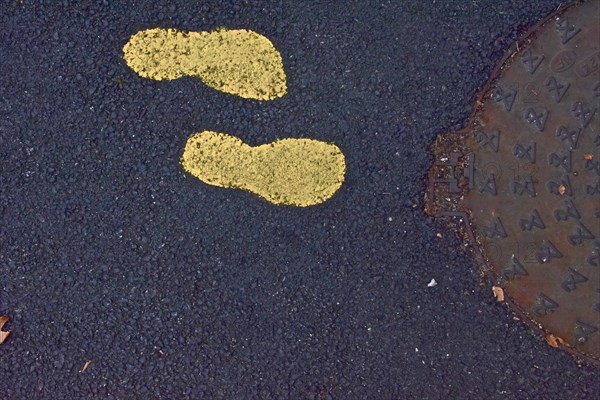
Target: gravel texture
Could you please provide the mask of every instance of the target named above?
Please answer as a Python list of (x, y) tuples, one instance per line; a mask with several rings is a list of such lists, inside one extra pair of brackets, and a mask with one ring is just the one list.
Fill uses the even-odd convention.
[[(472, 110), (474, 94), (484, 85), (498, 59), (515, 39), (562, 1), (285, 1), (113, 1), (1, 0), (0, 19), (0, 315), (10, 315), (11, 338), (0, 347), (0, 399), (593, 399), (600, 393), (598, 370), (576, 364), (570, 356), (548, 345), (493, 299), (491, 287), (481, 282), (477, 266), (461, 250), (462, 241), (423, 214), (424, 177), (432, 159), (427, 150), (437, 133), (462, 128)], [(304, 137), (337, 143), (346, 156), (347, 177), (340, 191), (324, 204), (306, 208), (276, 207), (247, 192), (208, 186), (182, 171), (179, 160), (188, 136), (204, 129), (236, 135), (252, 146), (287, 137)], [(281, 53), (288, 80), (288, 95), (271, 102), (246, 100), (216, 91), (189, 77), (164, 83), (141, 78), (123, 63), (122, 48), (132, 34), (143, 29), (168, 26), (183, 30), (210, 30), (220, 27), (253, 29), (269, 38)], [(93, 360), (86, 372), (80, 372), (87, 360)], [(439, 285), (426, 287), (433, 277)]]

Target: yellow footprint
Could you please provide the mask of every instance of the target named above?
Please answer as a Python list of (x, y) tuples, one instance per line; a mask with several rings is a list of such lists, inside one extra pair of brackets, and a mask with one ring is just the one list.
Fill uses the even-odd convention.
[(186, 32), (173, 29), (156, 28), (136, 32), (123, 47), (125, 62), (140, 76), (157, 80), (171, 80), (186, 76), (194, 76), (200, 78), (206, 85), (226, 93), (258, 100), (270, 100), (281, 97), (287, 93), (286, 78), (280, 53), (266, 37), (249, 30), (233, 30), (221, 29), (210, 32)]
[(247, 145), (238, 138), (230, 135), (209, 131), (193, 134), (188, 140), (181, 161), (185, 170), (208, 184), (222, 187), (243, 189), (258, 195), (275, 205), (290, 205), (304, 207), (321, 203), (332, 197), (341, 186), (344, 180), (346, 166), (343, 153), (335, 144), (309, 139), (297, 139), (289, 138), (254, 147)]

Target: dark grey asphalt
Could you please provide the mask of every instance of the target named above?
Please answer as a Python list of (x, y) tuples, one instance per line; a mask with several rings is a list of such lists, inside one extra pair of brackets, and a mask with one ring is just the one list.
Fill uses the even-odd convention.
[[(143, 0), (128, 3), (112, 1), (1, 0), (0, 17), (0, 313), (10, 315), (11, 338), (0, 347), (0, 399), (594, 399), (600, 394), (599, 370), (577, 365), (569, 355), (552, 348), (492, 299), (490, 287), (480, 283), (478, 268), (460, 249), (461, 241), (423, 214), (424, 177), (431, 159), (426, 149), (438, 132), (461, 128), (471, 112), (474, 96), (510, 44), (562, 1), (331, 1), (243, 2)], [(206, 129), (233, 134), (254, 145), (285, 137), (306, 137), (335, 142), (345, 153), (348, 166), (346, 183), (330, 201), (304, 209), (275, 207), (246, 192), (210, 187), (184, 173), (178, 162), (188, 135)], [(269, 37), (282, 54), (288, 78), (288, 95), (271, 103), (243, 100), (211, 89), (190, 78), (158, 83), (138, 77), (122, 60), (122, 47), (133, 33), (150, 27), (173, 27), (185, 30), (211, 30), (220, 26), (252, 29)], [(85, 372), (79, 372), (89, 359), (93, 362)], [(426, 287), (432, 277), (440, 284)]]

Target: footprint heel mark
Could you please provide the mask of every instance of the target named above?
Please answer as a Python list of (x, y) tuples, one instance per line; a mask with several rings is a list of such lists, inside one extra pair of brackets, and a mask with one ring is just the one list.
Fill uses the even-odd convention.
[(250, 147), (237, 137), (210, 131), (204, 131), (193, 135), (188, 140), (181, 161), (185, 170), (210, 185), (228, 188), (236, 188), (241, 186), (243, 182), (247, 180), (248, 168), (251, 161), (250, 157), (240, 157), (240, 155), (250, 153)]
[(264, 36), (246, 29), (235, 30), (221, 29), (209, 32), (187, 32), (174, 29), (154, 28), (140, 31), (133, 35), (123, 48), (124, 59), (128, 66), (142, 77), (158, 80), (172, 80), (187, 76), (197, 77), (208, 86), (223, 92), (244, 98), (260, 100), (271, 100), (284, 96), (287, 91), (286, 77), (281, 56), (270, 40)]
[(287, 205), (305, 207), (322, 203), (332, 197), (344, 182), (346, 166), (344, 156), (339, 147), (334, 144), (311, 139), (299, 139), (289, 138), (254, 147), (245, 144), (239, 138), (226, 134), (209, 131), (193, 134), (188, 140), (181, 161), (183, 167), (186, 171), (208, 184), (221, 187), (242, 189), (255, 194), (276, 205)]

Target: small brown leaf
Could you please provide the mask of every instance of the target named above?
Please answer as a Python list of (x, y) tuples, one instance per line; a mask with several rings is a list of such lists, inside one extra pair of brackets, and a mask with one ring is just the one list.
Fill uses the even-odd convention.
[(566, 190), (566, 187), (562, 184), (561, 184), (558, 189), (558, 193), (559, 192), (561, 196), (565, 194)]
[(584, 159), (587, 160), (593, 160), (593, 156), (594, 157), (592, 153), (588, 153), (584, 154)]
[(92, 360), (88, 360), (84, 365), (81, 371), (80, 371), (81, 373), (85, 372), (92, 363)]
[(497, 300), (497, 301), (501, 302), (504, 301), (504, 292), (502, 288), (501, 287), (493, 286), (492, 289), (494, 296)]
[(9, 317), (7, 316), (0, 316), (0, 344), (1, 344), (7, 339), (11, 332), (9, 331), (2, 331), (2, 329), (5, 323), (9, 321)]
[(561, 345), (564, 344), (564, 340), (562, 338), (555, 336), (551, 334), (548, 334), (546, 337), (547, 342), (553, 347), (557, 348)]

